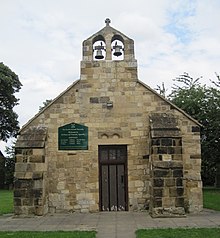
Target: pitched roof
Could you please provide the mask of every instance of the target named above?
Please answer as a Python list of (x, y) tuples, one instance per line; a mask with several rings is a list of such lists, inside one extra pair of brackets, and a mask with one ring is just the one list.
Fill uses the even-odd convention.
[[(137, 82), (143, 86), (148, 90), (152, 92), (152, 93), (156, 95), (164, 101), (171, 105), (171, 109), (172, 108), (177, 110), (184, 115), (189, 119), (191, 120), (199, 126), (202, 126), (199, 122), (192, 117), (184, 111), (178, 107), (174, 104), (172, 103), (161, 95), (159, 94), (154, 90), (150, 87), (141, 81), (139, 79)], [(80, 80), (77, 80), (72, 84), (65, 90), (54, 99), (44, 108), (33, 117), (24, 125), (23, 126), (20, 130), (20, 132), (22, 131), (33, 121), (40, 115), (48, 108), (53, 104), (61, 97), (67, 92), (73, 88)]]
[(95, 33), (85, 40), (86, 41), (87, 41), (94, 38), (95, 36), (102, 35), (106, 35), (110, 33), (114, 33), (115, 35), (119, 35), (123, 37), (125, 39), (132, 40), (133, 42), (133, 40), (121, 32), (114, 28), (108, 25), (102, 28), (102, 29)]
[(23, 134), (19, 136), (19, 140), (17, 140), (16, 147), (17, 148), (42, 148), (46, 145), (45, 144), (47, 133), (47, 128), (42, 126), (39, 126), (35, 127), (30, 127), (26, 130), (25, 130)]
[(33, 117), (25, 124), (22, 127), (19, 132), (20, 133), (22, 131), (33, 121), (40, 115), (48, 108), (53, 104), (61, 97), (73, 87), (81, 80), (77, 80), (71, 84), (68, 88), (61, 93), (55, 98), (47, 105)]
[(191, 120), (199, 126), (202, 126), (202, 124), (200, 124), (197, 120), (192, 117), (187, 113), (183, 110), (181, 109), (177, 106), (165, 98), (161, 95), (159, 94), (154, 90), (150, 87), (141, 81), (139, 80), (137, 81), (147, 89), (152, 92), (152, 93), (156, 95), (164, 101), (168, 103), (169, 105), (170, 103), (171, 108), (175, 109), (184, 115), (189, 119)]

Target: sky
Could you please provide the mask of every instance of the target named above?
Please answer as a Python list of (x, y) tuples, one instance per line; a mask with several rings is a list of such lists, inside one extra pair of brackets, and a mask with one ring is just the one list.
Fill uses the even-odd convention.
[[(93, 0), (83, 0), (79, 1), (69, 0), (0, 0), (0, 60), (19, 76), (20, 81), (23, 85), (16, 97), (20, 99), (19, 105), (14, 108), (19, 117), (19, 122), (21, 127), (38, 112), (44, 101), (55, 98), (71, 84), (80, 77), (80, 62), (82, 58), (82, 42), (105, 26), (105, 19), (110, 17), (112, 26), (134, 40), (135, 48), (135, 57), (138, 63), (138, 78), (154, 89), (163, 83), (168, 90), (173, 85), (173, 79), (186, 72), (193, 78), (203, 77), (200, 82), (208, 84), (210, 79), (216, 79), (215, 72), (220, 75), (220, 29), (219, 25), (220, 19), (220, 0), (214, 0), (113, 0), (109, 1)], [(6, 143), (1, 141), (0, 148), (3, 153)]]

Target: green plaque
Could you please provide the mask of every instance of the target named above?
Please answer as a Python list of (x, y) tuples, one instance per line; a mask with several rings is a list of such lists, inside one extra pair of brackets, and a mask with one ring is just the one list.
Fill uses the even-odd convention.
[(86, 127), (86, 126), (74, 123), (69, 123), (71, 124), (68, 124), (58, 128), (58, 146), (59, 150), (88, 150), (88, 127)]

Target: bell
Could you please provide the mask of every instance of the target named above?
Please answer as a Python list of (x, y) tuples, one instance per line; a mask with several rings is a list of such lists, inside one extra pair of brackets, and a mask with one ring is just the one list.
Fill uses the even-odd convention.
[(104, 57), (102, 53), (102, 50), (104, 50), (104, 46), (102, 46), (102, 41), (100, 46), (95, 46), (95, 50), (97, 50), (96, 53), (95, 59), (103, 59)]
[(115, 50), (113, 54), (114, 56), (118, 56), (117, 57), (122, 55), (121, 49), (122, 51), (122, 46), (116, 44), (118, 43), (116, 41), (115, 46), (113, 46), (114, 51)]
[(97, 50), (95, 58), (98, 59), (103, 59), (104, 57), (102, 54), (102, 50)]

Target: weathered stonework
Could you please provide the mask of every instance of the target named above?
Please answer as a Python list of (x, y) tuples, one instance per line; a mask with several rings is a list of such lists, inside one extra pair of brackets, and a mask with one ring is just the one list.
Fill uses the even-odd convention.
[(45, 214), (48, 210), (47, 205), (46, 187), (47, 167), (47, 163), (45, 163), (45, 145), (47, 133), (47, 128), (39, 126), (37, 127), (29, 127), (19, 138), (16, 145), (16, 158), (15, 173), (14, 206), (15, 214), (20, 215), (31, 215), (29, 214), (41, 215)]
[[(16, 214), (31, 214), (42, 215), (48, 212), (70, 211), (91, 212), (102, 210), (101, 201), (102, 197), (101, 192), (102, 182), (100, 176), (103, 166), (108, 166), (110, 175), (116, 173), (116, 183), (123, 183), (125, 206), (109, 208), (119, 210), (141, 210), (149, 208), (152, 216), (181, 216), (188, 212), (199, 212), (202, 208), (202, 186), (200, 173), (201, 165), (199, 124), (188, 115), (165, 99), (139, 80), (137, 76), (137, 63), (134, 57), (134, 45), (133, 41), (107, 24), (103, 29), (83, 42), (83, 59), (81, 63), (81, 73), (80, 80), (76, 81), (26, 124), (21, 130), (16, 146), (15, 195), (14, 200)], [(71, 123), (75, 123), (88, 126), (88, 150), (58, 150), (58, 128)], [(99, 150), (100, 146), (126, 146), (127, 155), (126, 161), (123, 165), (123, 175), (118, 175), (122, 167), (117, 167), (117, 164), (106, 165), (99, 162)], [(93, 54), (93, 44), (98, 40), (103, 39), (106, 45), (106, 58), (102, 60), (95, 60)], [(122, 41), (124, 50), (123, 60), (112, 60), (111, 42), (116, 39)], [(110, 160), (112, 155), (108, 154)]]

